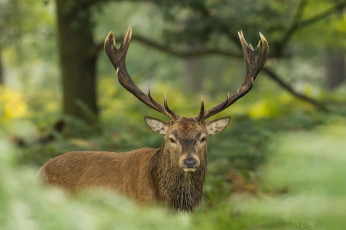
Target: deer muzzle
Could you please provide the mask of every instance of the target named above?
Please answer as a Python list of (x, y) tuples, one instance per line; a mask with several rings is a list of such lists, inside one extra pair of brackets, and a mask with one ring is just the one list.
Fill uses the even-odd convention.
[(195, 172), (197, 167), (199, 167), (200, 163), (198, 159), (195, 158), (197, 157), (189, 157), (182, 160), (183, 165), (182, 163), (182, 167), (185, 173), (191, 173)]

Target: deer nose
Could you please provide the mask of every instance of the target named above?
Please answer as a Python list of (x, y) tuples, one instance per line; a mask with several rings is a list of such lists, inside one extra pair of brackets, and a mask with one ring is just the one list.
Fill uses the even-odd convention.
[(196, 166), (197, 161), (193, 158), (188, 158), (183, 161), (185, 167), (190, 168), (195, 168)]

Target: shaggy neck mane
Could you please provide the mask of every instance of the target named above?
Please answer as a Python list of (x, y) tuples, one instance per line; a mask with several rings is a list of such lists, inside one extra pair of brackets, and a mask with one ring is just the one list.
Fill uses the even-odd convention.
[(207, 165), (202, 163), (198, 169), (193, 173), (185, 173), (184, 171), (171, 161), (169, 155), (164, 152), (164, 148), (162, 146), (152, 158), (150, 164), (150, 173), (152, 180), (153, 186), (155, 189), (156, 197), (158, 197), (158, 201), (163, 202), (171, 208), (189, 212), (194, 210), (201, 201), (203, 193), (203, 186), (205, 178), (206, 170)]

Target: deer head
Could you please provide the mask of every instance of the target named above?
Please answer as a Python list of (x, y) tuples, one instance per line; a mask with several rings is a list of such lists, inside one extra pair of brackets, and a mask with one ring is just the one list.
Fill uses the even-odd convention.
[(146, 122), (153, 132), (163, 135), (165, 139), (165, 143), (162, 150), (167, 154), (173, 164), (182, 169), (187, 173), (193, 172), (202, 165), (205, 166), (207, 158), (207, 142), (210, 135), (216, 134), (222, 131), (230, 121), (230, 117), (227, 117), (209, 122), (199, 122), (193, 118), (186, 118), (182, 117), (175, 121), (165, 122), (149, 117), (145, 117)]
[[(181, 117), (168, 107), (166, 96), (164, 96), (164, 101), (163, 105), (154, 100), (151, 96), (149, 89), (148, 94), (143, 93), (133, 82), (126, 68), (126, 55), (131, 40), (132, 30), (131, 26), (127, 29), (120, 48), (116, 48), (116, 44), (111, 31), (105, 39), (104, 46), (105, 50), (117, 73), (118, 80), (122, 86), (149, 107), (165, 115), (169, 118), (168, 122), (149, 117), (145, 117), (145, 121), (153, 132), (163, 135), (165, 139), (165, 143), (163, 147), (163, 154), (167, 154), (167, 159), (178, 168), (179, 167), (186, 173), (192, 173), (202, 166), (206, 164), (207, 152), (207, 142), (210, 136), (219, 133), (226, 127), (230, 120), (230, 116), (212, 121), (206, 121), (206, 119), (224, 110), (250, 91), (259, 72), (262, 68), (268, 55), (269, 47), (265, 37), (260, 33), (260, 40), (256, 49), (247, 44), (242, 32), (238, 32), (243, 51), (246, 71), (245, 80), (237, 90), (230, 96), (229, 92), (226, 99), (219, 104), (204, 111), (204, 103), (202, 98), (200, 113), (196, 116), (192, 118), (187, 118)], [(262, 45), (261, 54), (258, 54), (259, 50), (261, 43)]]

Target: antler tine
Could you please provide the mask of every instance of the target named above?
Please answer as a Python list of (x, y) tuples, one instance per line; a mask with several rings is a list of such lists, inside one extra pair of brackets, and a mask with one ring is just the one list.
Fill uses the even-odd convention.
[(170, 114), (171, 114), (172, 117), (174, 117), (174, 119), (178, 119), (179, 117), (176, 113), (169, 108), (167, 101), (166, 95), (164, 92), (164, 107), (166, 111)]
[[(205, 111), (202, 116), (201, 113), (194, 118), (199, 121), (203, 121), (208, 118), (222, 111), (227, 108), (250, 91), (257, 76), (260, 71), (263, 67), (266, 61), (267, 57), (269, 53), (269, 46), (264, 36), (259, 32), (260, 40), (256, 49), (247, 43), (241, 30), (238, 34), (241, 44), (244, 57), (245, 67), (246, 71), (246, 75), (244, 81), (238, 89), (231, 96), (227, 95), (227, 99), (215, 106)], [(262, 44), (262, 50), (260, 55), (258, 55), (258, 51), (260, 47), (260, 44)]]
[(132, 80), (127, 70), (126, 65), (126, 57), (128, 49), (130, 44), (132, 33), (132, 28), (130, 24), (125, 34), (120, 48), (116, 48), (116, 44), (113, 32), (110, 31), (104, 42), (104, 48), (106, 53), (113, 65), (116, 70), (117, 76), (119, 82), (125, 89), (131, 93), (141, 101), (148, 106), (165, 115), (171, 120), (175, 120), (179, 119), (179, 115), (178, 115), (167, 106), (168, 105), (163, 106), (152, 98), (150, 94), (150, 88), (147, 95), (140, 90), (135, 84)]
[(200, 121), (202, 117), (204, 114), (204, 104), (203, 95), (201, 98), (201, 105), (200, 112), (196, 118), (194, 118), (198, 121)]

